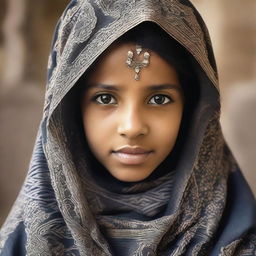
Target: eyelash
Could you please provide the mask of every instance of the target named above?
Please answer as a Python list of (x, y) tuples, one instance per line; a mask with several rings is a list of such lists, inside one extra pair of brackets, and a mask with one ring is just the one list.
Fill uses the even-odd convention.
[[(93, 101), (97, 103), (97, 104), (104, 105), (116, 105), (117, 103), (117, 102), (114, 96), (110, 94), (106, 93), (102, 94), (99, 94), (93, 97)], [(159, 103), (148, 103), (151, 105), (164, 105), (168, 104), (172, 102), (174, 102), (172, 98), (166, 95), (162, 94), (155, 94), (157, 95), (152, 96), (149, 101), (149, 102), (157, 96), (163, 97), (165, 98), (163, 103), (157, 104)], [(103, 96), (107, 96), (111, 98), (111, 100), (109, 103), (104, 103), (102, 100), (101, 96), (102, 98)], [(114, 99), (115, 102), (114, 103), (112, 102), (111, 104), (111, 102)], [(100, 98), (101, 98), (101, 100), (99, 100)]]

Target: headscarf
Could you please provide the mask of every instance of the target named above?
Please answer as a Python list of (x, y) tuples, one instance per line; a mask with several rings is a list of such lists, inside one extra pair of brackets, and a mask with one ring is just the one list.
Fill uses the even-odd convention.
[[(49, 60), (48, 79), (43, 116), (38, 133), (27, 177), (9, 216), (1, 230), (0, 241), (0, 255), (119, 255), (126, 256), (170, 255), (174, 256), (183, 255), (237, 255), (244, 256), (256, 254), (256, 214), (255, 200), (223, 138), (219, 122), (220, 109), (217, 73), (211, 45), (207, 30), (199, 14), (188, 0), (117, 0), (113, 1), (101, 0), (74, 0), (68, 5), (57, 26)], [(194, 69), (200, 89), (200, 95), (190, 120), (190, 125), (177, 156), (177, 160), (174, 166), (169, 166), (168, 159), (161, 164), (159, 168), (169, 170), (138, 183), (132, 184), (125, 184), (109, 177), (106, 171), (94, 158), (86, 145), (86, 141), (81, 139), (82, 133), (76, 108), (68, 108), (82, 78), (99, 57), (109, 46), (123, 35), (143, 22), (153, 22), (169, 36), (177, 41), (188, 53), (190, 62)], [(96, 182), (92, 171), (96, 169), (98, 175), (103, 178)], [(114, 186), (107, 186), (105, 179), (110, 179)]]

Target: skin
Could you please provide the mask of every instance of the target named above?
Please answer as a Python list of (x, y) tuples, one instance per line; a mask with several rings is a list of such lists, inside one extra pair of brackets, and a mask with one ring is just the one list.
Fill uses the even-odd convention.
[[(141, 181), (148, 177), (164, 160), (171, 152), (175, 144), (180, 126), (184, 102), (183, 97), (182, 90), (180, 86), (177, 73), (175, 69), (153, 51), (147, 51), (151, 54), (149, 66), (141, 70), (139, 82), (134, 79), (135, 72), (133, 69), (126, 66), (127, 52), (131, 49), (135, 54), (135, 45), (126, 43), (119, 45), (114, 45), (107, 50), (101, 57), (87, 79), (86, 90), (83, 96), (81, 105), (84, 130), (90, 148), (96, 158), (116, 179), (126, 182), (136, 182)], [(130, 147), (131, 152), (117, 151), (125, 147)], [(133, 151), (136, 146), (141, 152)]]

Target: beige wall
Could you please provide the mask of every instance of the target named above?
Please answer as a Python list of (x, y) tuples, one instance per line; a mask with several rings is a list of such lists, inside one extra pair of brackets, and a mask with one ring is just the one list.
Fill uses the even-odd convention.
[(227, 90), (235, 84), (251, 81), (256, 79), (256, 15), (255, 17), (256, 9), (256, 1), (248, 0), (216, 0), (212, 1), (208, 0), (194, 0), (192, 1), (200, 11), (208, 26), (212, 39), (219, 71), (220, 75), (220, 85), (223, 90)]
[[(0, 226), (4, 220), (20, 189), (27, 171), (37, 130), (42, 114), (42, 107), (44, 94), (47, 60), (50, 47), (52, 34), (58, 18), (68, 2), (68, 0), (22, 0), (26, 5), (23, 15), (23, 24), (14, 23), (18, 15), (17, 7), (21, 0), (0, 0), (0, 61), (0, 134)], [(8, 28), (14, 33), (9, 35), (8, 34), (10, 43), (4, 44), (3, 38), (6, 37), (4, 30), (7, 13), (8, 8), (4, 8), (13, 1), (13, 14), (8, 14), (11, 18)], [(24, 58), (23, 62), (24, 66), (23, 72), (17, 75), (16, 66), (22, 63), (17, 54), (23, 54), (19, 51), (24, 51)], [(17, 43), (16, 37), (21, 37), (24, 42), (24, 47), (15, 44), (15, 49), (10, 48), (10, 44)], [(9, 62), (7, 69), (9, 75), (4, 83), (4, 68)], [(19, 50), (16, 55), (15, 50)], [(16, 6), (15, 1), (18, 3)]]
[(256, 69), (256, 1), (248, 0), (216, 0), (212, 1), (194, 0), (194, 4), (199, 8), (208, 26), (213, 41), (220, 78), (220, 85), (222, 97), (222, 114), (221, 118), (224, 134), (242, 170), (255, 194), (256, 194), (256, 132)]

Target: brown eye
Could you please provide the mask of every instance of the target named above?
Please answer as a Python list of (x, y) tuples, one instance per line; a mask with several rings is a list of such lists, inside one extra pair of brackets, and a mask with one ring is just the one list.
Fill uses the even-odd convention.
[(95, 101), (99, 104), (108, 105), (112, 104), (116, 104), (116, 100), (115, 99), (112, 95), (108, 94), (103, 94), (99, 95), (95, 97)]
[(158, 105), (162, 105), (170, 103), (172, 101), (171, 98), (165, 95), (159, 94), (160, 95), (156, 95), (151, 98), (149, 102), (149, 104)]

